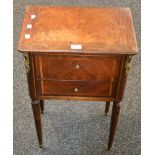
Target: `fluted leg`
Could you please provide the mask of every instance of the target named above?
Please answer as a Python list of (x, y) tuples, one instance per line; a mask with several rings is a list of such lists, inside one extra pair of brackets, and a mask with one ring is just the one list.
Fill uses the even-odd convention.
[(109, 135), (108, 150), (110, 150), (112, 146), (115, 134), (117, 125), (118, 123), (120, 111), (121, 106), (120, 103), (114, 102), (113, 105), (112, 111), (111, 122)]
[(42, 100), (40, 100), (40, 106), (42, 115), (44, 112), (44, 101)]
[(41, 113), (40, 104), (39, 100), (33, 100), (32, 103), (32, 108), (34, 117), (35, 123), (37, 134), (39, 145), (42, 149), (42, 134), (41, 119)]
[(106, 117), (109, 111), (110, 103), (110, 102), (106, 102), (105, 111), (105, 115)]

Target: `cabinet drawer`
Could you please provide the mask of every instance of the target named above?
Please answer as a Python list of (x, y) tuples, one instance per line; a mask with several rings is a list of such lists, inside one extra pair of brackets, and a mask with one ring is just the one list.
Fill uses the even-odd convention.
[(54, 57), (47, 55), (36, 55), (35, 57), (36, 67), (37, 79), (40, 80), (49, 80), (53, 79), (60, 80), (92, 80), (90, 81), (98, 80), (102, 80), (102, 81), (106, 80), (110, 80), (111, 77), (115, 78), (118, 75), (120, 63), (121, 62), (120, 57), (111, 57), (105, 56), (100, 58), (96, 58), (90, 57), (92, 58), (79, 57), (81, 58), (75, 57)]
[(60, 96), (58, 95), (67, 96), (86, 96), (90, 97), (92, 96), (105, 97), (109, 97), (113, 95), (113, 82), (95, 82), (77, 81), (51, 81), (49, 80), (41, 81), (40, 80), (36, 82), (38, 83), (39, 96), (50, 96), (55, 95)]

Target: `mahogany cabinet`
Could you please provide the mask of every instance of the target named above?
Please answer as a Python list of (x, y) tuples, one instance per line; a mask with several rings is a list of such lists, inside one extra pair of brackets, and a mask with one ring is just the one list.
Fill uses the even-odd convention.
[(108, 150), (111, 149), (118, 121), (126, 80), (129, 72), (132, 56), (136, 54), (138, 50), (131, 16), (131, 12), (129, 8), (79, 7), (63, 7), (41, 6), (27, 6), (24, 19), (19, 43), (18, 50), (22, 52), (24, 56), (24, 61), (28, 79), (29, 93), (32, 100), (32, 106), (38, 137), (40, 147), (42, 147), (41, 111), (43, 114), (44, 106), (44, 100), (57, 99), (69, 100), (102, 101), (106, 102), (105, 115), (108, 113), (110, 102), (113, 102), (113, 107), (109, 135)]

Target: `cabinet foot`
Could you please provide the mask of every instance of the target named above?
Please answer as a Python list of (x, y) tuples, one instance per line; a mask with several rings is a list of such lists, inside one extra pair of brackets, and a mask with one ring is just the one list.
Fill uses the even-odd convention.
[(40, 146), (42, 146), (42, 134), (41, 119), (41, 113), (40, 104), (39, 100), (34, 100), (36, 101), (33, 100), (31, 105), (32, 105), (33, 114), (36, 128), (37, 134), (39, 145)]
[(109, 111), (110, 103), (111, 102), (106, 102), (105, 111), (105, 116), (107, 116)]
[(116, 128), (118, 123), (121, 106), (120, 103), (116, 102), (114, 102), (113, 105), (112, 111), (111, 122), (110, 126), (109, 139), (107, 151), (108, 149), (110, 151), (112, 147), (113, 142), (116, 130)]

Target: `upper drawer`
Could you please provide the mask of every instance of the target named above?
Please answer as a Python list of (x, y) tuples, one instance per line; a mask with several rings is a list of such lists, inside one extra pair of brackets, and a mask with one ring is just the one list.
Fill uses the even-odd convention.
[(40, 54), (36, 55), (35, 56), (35, 65), (36, 69), (37, 79), (41, 79), (45, 80), (47, 79), (66, 80), (88, 80), (92, 81), (99, 80), (103, 81), (107, 80), (111, 80), (111, 78), (115, 78), (117, 77), (121, 61), (121, 57), (108, 56), (96, 57), (73, 57), (69, 56), (61, 57), (54, 57), (50, 55)]

